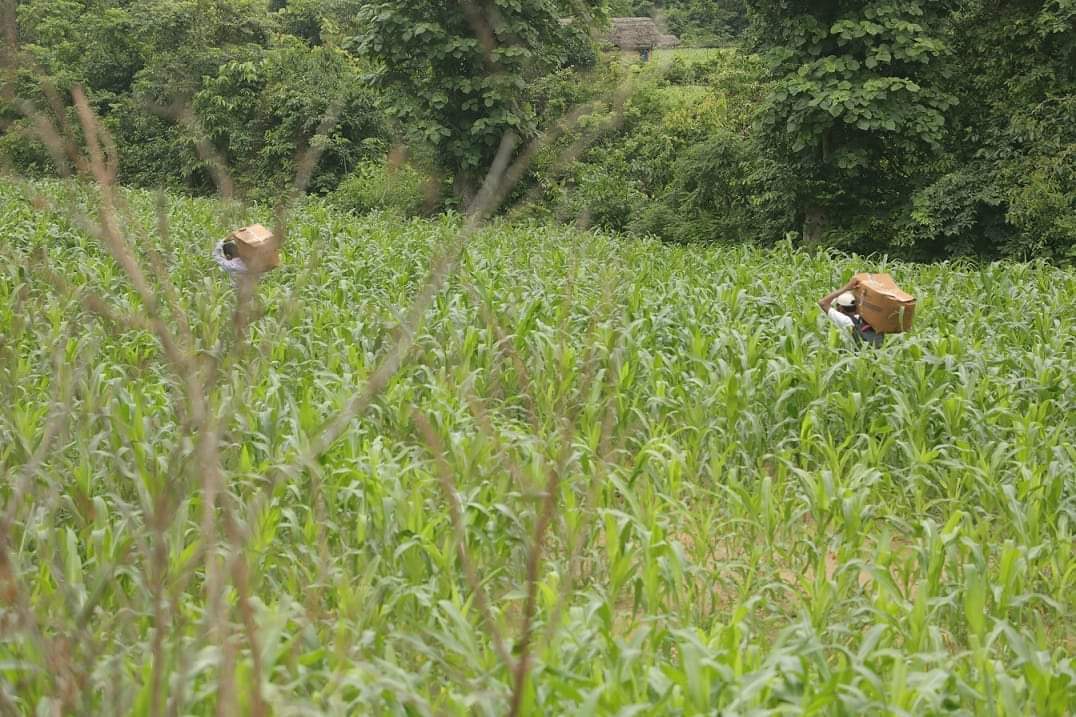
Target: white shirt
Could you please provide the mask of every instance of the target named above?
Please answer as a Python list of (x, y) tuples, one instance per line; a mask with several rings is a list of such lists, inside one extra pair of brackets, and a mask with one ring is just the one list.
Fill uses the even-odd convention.
[(212, 255), (217, 264), (226, 272), (233, 275), (247, 273), (248, 269), (244, 261), (239, 256), (229, 260), (224, 254), (223, 249), (224, 242), (222, 241), (217, 243), (212, 253)]
[(837, 325), (843, 328), (854, 328), (854, 322), (851, 317), (841, 312), (832, 305), (828, 311), (828, 317)]

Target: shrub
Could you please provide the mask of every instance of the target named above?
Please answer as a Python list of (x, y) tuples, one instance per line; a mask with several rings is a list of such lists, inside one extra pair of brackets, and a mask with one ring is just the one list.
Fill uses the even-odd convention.
[(557, 51), (559, 55), (558, 67), (562, 68), (587, 69), (594, 67), (597, 63), (598, 55), (594, 41), (590, 33), (586, 28), (570, 25), (565, 27), (559, 41)]
[[(17, 97), (40, 109), (50, 107), (41, 89), (46, 84), (57, 88), (61, 96), (76, 84), (84, 87), (91, 103), (113, 135), (120, 150), (119, 178), (122, 183), (208, 192), (215, 188), (206, 160), (196, 148), (204, 140), (230, 170), (238, 189), (259, 200), (277, 196), (295, 178), (297, 158), (311, 145), (321, 152), (308, 188), (316, 193), (330, 192), (358, 161), (383, 153), (387, 131), (373, 92), (361, 79), (362, 68), (337, 48), (317, 45), (329, 29), (335, 38), (359, 0), (336, 0), (318, 5), (311, 0), (289, 4), (287, 11), (271, 14), (263, 0), (148, 0), (142, 3), (32, 0), (18, 7), (21, 47), (34, 66), (18, 74)], [(0, 143), (0, 160), (21, 172), (38, 173), (53, 170), (46, 152), (24, 130), (32, 124), (10, 104), (0, 105), (0, 121), (7, 129)], [(273, 33), (281, 23), (288, 32)], [(323, 121), (332, 114), (336, 122)]]
[(694, 84), (694, 66), (687, 64), (681, 56), (675, 56), (665, 70), (663, 77), (664, 82), (670, 85), (685, 85)]
[(387, 210), (406, 216), (415, 216), (430, 209), (433, 180), (410, 164), (402, 163), (394, 165), (387, 162), (370, 160), (361, 163), (340, 185), (330, 196), (330, 202), (335, 206), (361, 214), (376, 210)]
[(788, 197), (776, 188), (782, 185), (779, 166), (769, 161), (751, 139), (726, 131), (714, 133), (709, 140), (694, 145), (684, 152), (672, 169), (672, 181), (660, 199), (642, 212), (632, 224), (632, 230), (679, 242), (697, 241), (771, 243), (782, 236), (782, 230), (790, 222)]
[(589, 167), (577, 180), (576, 190), (568, 195), (568, 205), (573, 217), (583, 225), (594, 226), (614, 231), (623, 231), (627, 229), (636, 211), (646, 202), (646, 196), (635, 183), (626, 177), (627, 171), (622, 166), (621, 171), (608, 172), (606, 167)]
[(772, 182), (782, 180), (780, 167), (750, 145), (750, 127), (761, 86), (758, 60), (723, 51), (705, 63), (688, 64), (676, 58), (672, 64), (673, 79), (694, 85), (699, 78), (720, 88), (719, 92), (704, 86), (664, 86), (644, 76), (619, 115), (610, 106), (586, 119), (584, 131), (597, 132), (598, 140), (560, 177), (552, 170), (564, 146), (553, 146), (536, 161), (533, 176), (557, 215), (570, 219), (584, 214), (592, 225), (615, 231), (631, 230), (677, 241), (782, 237), (787, 213)]

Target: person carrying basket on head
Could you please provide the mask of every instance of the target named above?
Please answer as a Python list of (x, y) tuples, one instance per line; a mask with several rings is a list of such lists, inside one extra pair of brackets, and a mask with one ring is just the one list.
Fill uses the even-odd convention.
[(819, 300), (818, 305), (831, 321), (846, 331), (850, 332), (858, 344), (865, 343), (872, 346), (881, 346), (885, 335), (875, 330), (860, 314), (858, 310), (858, 301), (855, 293), (860, 281), (857, 277), (853, 277), (846, 285), (832, 292)]

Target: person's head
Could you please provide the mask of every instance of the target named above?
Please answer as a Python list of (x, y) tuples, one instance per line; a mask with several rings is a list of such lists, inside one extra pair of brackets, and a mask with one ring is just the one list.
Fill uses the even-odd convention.
[(844, 292), (836, 298), (834, 303), (838, 310), (842, 313), (850, 316), (856, 314), (857, 304), (857, 300), (853, 293), (849, 292)]

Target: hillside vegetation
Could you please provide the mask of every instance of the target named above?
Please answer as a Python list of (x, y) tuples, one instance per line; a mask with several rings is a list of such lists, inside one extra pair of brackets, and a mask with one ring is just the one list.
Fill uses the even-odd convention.
[[(272, 219), (266, 210), (201, 199), (128, 191), (123, 226), (167, 302), (148, 307), (77, 218), (95, 214), (91, 191), (76, 184), (0, 185), (0, 462), (5, 511), (0, 570), (0, 704), (21, 714), (712, 714), (1064, 714), (1076, 701), (1073, 525), (1076, 518), (1076, 274), (1043, 264), (909, 264), (795, 249), (672, 245), (527, 223), (496, 223), (468, 238), (458, 266), (415, 325), (407, 312), (462, 224), (457, 216), (408, 221), (388, 212), (355, 217), (311, 199), (289, 219), (284, 266), (262, 282), (250, 323), (232, 321), (238, 293), (207, 256), (214, 241), (240, 222)], [(855, 351), (819, 312), (814, 300), (859, 269), (892, 271), (920, 300), (915, 329), (875, 350)], [(175, 369), (152, 331), (155, 316), (191, 344), (195, 364)], [(189, 369), (217, 376), (198, 422), (178, 377)], [(327, 421), (345, 406), (354, 410), (336, 441), (323, 445)], [(401, 345), (400, 369), (371, 391)]]
[[(532, 142), (546, 143), (507, 206), (567, 223), (681, 242), (773, 246), (791, 237), (797, 244), (926, 260), (955, 257), (1041, 259), (1071, 264), (1076, 252), (1076, 7), (1072, 0), (1037, 2), (885, 0), (807, 4), (696, 0), (550, 0), (474, 2), (342, 0), (28, 0), (11, 4), (0, 60), (0, 167), (19, 175), (50, 176), (71, 171), (70, 160), (49, 150), (48, 133), (63, 135), (77, 124), (71, 93), (80, 86), (120, 150), (117, 170), (122, 184), (207, 195), (219, 191), (272, 202), (290, 187), (308, 148), (321, 153), (303, 189), (317, 195), (340, 194), (340, 202), (362, 211), (390, 202), (413, 216), (467, 210), (498, 147), (508, 138), (518, 158)], [(657, 51), (648, 67), (604, 50), (609, 17), (648, 14), (689, 43), (731, 45), (722, 50)]]

